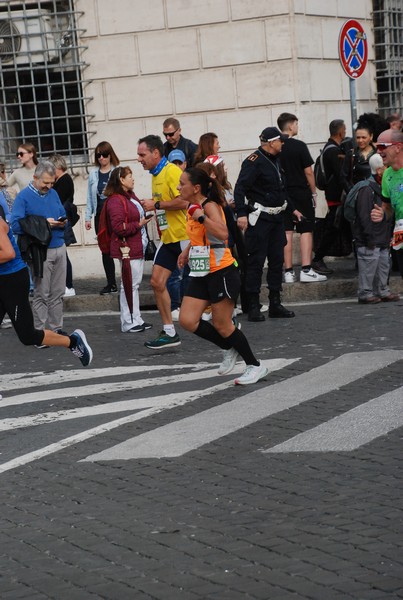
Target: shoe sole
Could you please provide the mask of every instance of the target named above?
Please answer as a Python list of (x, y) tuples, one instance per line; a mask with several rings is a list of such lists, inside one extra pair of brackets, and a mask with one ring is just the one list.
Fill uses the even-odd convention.
[(91, 364), (93, 357), (93, 352), (91, 347), (88, 342), (85, 334), (82, 330), (78, 329), (77, 329), (72, 333), (78, 333), (84, 342), (89, 353), (89, 361), (87, 365), (84, 366), (87, 367)]
[(159, 346), (150, 346), (146, 341), (144, 344), (146, 348), (153, 350), (163, 350), (166, 348), (175, 347), (180, 345), (181, 343), (181, 341), (177, 341), (172, 343), (166, 344)]
[(257, 378), (251, 381), (245, 382), (243, 382), (239, 379), (235, 379), (234, 383), (236, 384), (234, 385), (248, 385), (256, 383), (261, 380), (265, 378), (267, 376), (269, 372), (268, 368), (264, 368), (264, 372)]

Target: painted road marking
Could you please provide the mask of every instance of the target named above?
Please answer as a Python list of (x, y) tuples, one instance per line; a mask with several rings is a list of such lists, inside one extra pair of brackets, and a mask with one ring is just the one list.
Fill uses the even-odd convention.
[[(92, 428), (21, 456), (15, 458), (0, 465), (0, 473), (8, 471), (49, 455), (76, 444), (108, 432), (123, 425), (134, 422), (167, 409), (174, 407), (199, 398), (212, 393), (212, 391), (219, 391), (232, 385), (231, 378), (222, 383), (207, 389), (185, 392), (180, 394), (176, 393), (162, 396), (164, 402), (148, 409), (112, 421)], [(283, 368), (299, 359), (296, 358), (292, 359), (275, 359), (262, 361), (272, 372)], [(188, 374), (188, 381), (194, 381), (194, 372)], [(149, 398), (143, 401), (151, 403), (152, 399)], [(132, 409), (137, 411), (137, 406)]]
[(350, 451), (354, 450), (378, 437), (382, 436), (403, 425), (403, 387), (371, 400), (306, 432), (301, 433), (285, 442), (263, 451), (265, 453)]
[(122, 460), (148, 458), (178, 457), (276, 413), (280, 412), (337, 389), (403, 358), (402, 351), (378, 351), (372, 352), (346, 354), (310, 371), (273, 385), (257, 389), (252, 392), (234, 400), (184, 419), (171, 423), (135, 437), (102, 452), (89, 456), (84, 460), (91, 461)]
[[(50, 373), (46, 373), (41, 372), (31, 373), (2, 374), (0, 383), (2, 392), (17, 389), (43, 386), (74, 381), (97, 379), (107, 377), (116, 377), (123, 375), (152, 372), (169, 368), (167, 365), (144, 365), (142, 366), (110, 367), (93, 369), (61, 370), (57, 370)], [(171, 370), (188, 369), (198, 370), (214, 366), (213, 363), (206, 363), (176, 364), (171, 367)]]
[[(53, 389), (42, 391), (19, 394), (2, 400), (0, 407), (13, 406), (21, 405), (73, 397), (75, 398), (82, 397), (133, 390), (141, 390), (148, 387), (159, 386), (189, 381), (198, 381), (217, 376), (217, 366), (203, 371), (192, 372), (183, 374), (165, 375), (158, 377), (153, 376), (149, 378), (97, 384), (81, 385), (74, 387), (65, 387), (58, 389)], [(235, 366), (235, 373), (239, 372), (243, 367), (240, 363)]]

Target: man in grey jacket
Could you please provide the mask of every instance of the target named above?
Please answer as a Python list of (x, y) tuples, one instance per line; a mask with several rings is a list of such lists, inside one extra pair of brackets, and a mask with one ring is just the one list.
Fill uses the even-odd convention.
[(390, 255), (391, 221), (385, 219), (378, 223), (371, 221), (371, 212), (375, 205), (382, 206), (381, 189), (380, 184), (385, 167), (379, 154), (374, 154), (369, 160), (372, 175), (367, 185), (358, 189), (356, 204), (356, 216), (352, 226), (353, 236), (357, 254), (359, 288), (358, 293), (358, 302), (362, 304), (370, 304), (400, 300), (399, 294), (391, 293), (388, 284), (390, 265)]

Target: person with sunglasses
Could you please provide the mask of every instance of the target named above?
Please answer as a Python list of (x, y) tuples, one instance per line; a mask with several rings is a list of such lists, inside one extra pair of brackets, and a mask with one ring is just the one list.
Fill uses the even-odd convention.
[(163, 134), (166, 140), (164, 144), (164, 156), (168, 158), (171, 151), (175, 149), (180, 150), (183, 152), (186, 158), (187, 166), (192, 166), (194, 163), (194, 156), (197, 146), (192, 140), (185, 138), (181, 135), (181, 130), (180, 123), (176, 118), (170, 117), (163, 122)]
[[(98, 233), (99, 221), (100, 215), (106, 198), (104, 191), (112, 172), (121, 163), (110, 143), (106, 141), (103, 141), (96, 146), (94, 156), (94, 164), (97, 168), (91, 171), (89, 175), (88, 181), (87, 202), (85, 214), (85, 229), (89, 231), (92, 227), (92, 218), (94, 215), (94, 222), (95, 232)], [(117, 293), (115, 266), (113, 258), (108, 254), (102, 254), (102, 260), (107, 282), (106, 286), (100, 291), (100, 295), (104, 295), (113, 293)]]
[(20, 163), (21, 167), (15, 170), (9, 177), (7, 182), (9, 186), (17, 186), (20, 191), (26, 187), (32, 180), (37, 163), (38, 165), (37, 151), (36, 147), (31, 143), (24, 143), (19, 146), (16, 155)]
[(399, 269), (402, 279), (403, 277), (403, 133), (392, 129), (381, 132), (378, 138), (376, 144), (378, 154), (382, 157), (383, 163), (387, 168), (384, 173), (382, 179), (382, 207), (374, 206), (371, 215), (371, 219), (375, 222), (383, 221), (386, 217), (390, 217), (394, 216), (395, 223), (395, 227), (392, 246), (396, 251), (396, 256)]

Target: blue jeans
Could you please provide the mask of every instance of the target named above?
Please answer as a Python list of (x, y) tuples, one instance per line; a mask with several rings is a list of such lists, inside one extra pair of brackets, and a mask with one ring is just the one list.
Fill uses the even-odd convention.
[(189, 267), (186, 265), (184, 268), (180, 269), (177, 267), (171, 274), (167, 282), (167, 289), (171, 299), (171, 311), (175, 310), (180, 308), (185, 289), (187, 285), (189, 271)]

